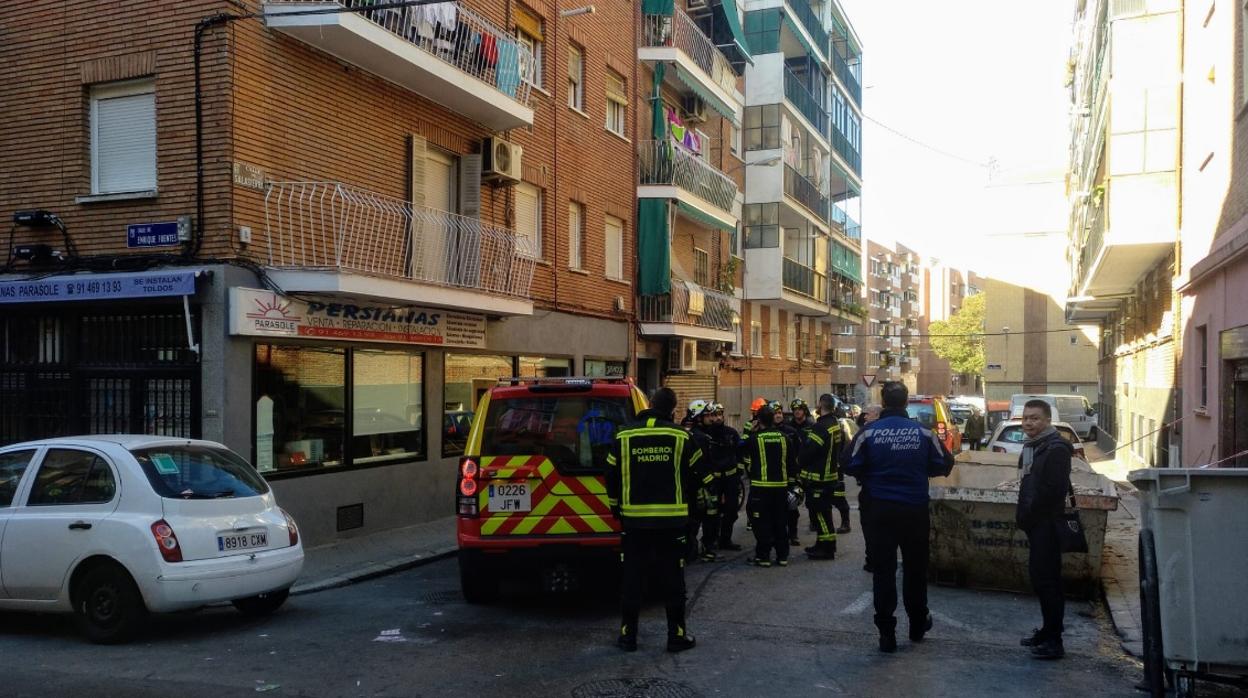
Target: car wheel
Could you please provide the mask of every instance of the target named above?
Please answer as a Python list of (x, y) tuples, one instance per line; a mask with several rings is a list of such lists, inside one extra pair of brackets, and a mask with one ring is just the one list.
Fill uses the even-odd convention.
[(462, 593), (466, 601), (471, 604), (488, 604), (498, 596), (498, 588), (497, 581), (490, 574), (489, 570), (472, 555), (461, 551), (458, 557), (461, 588)]
[(75, 593), (77, 619), (82, 631), (91, 642), (102, 644), (123, 643), (133, 638), (141, 628), (147, 616), (147, 611), (140, 592), (129, 574), (117, 564), (105, 564), (88, 571), (78, 583)]
[(289, 597), (289, 588), (286, 588), (246, 598), (233, 600), (232, 603), (237, 610), (246, 615), (254, 617), (263, 617), (271, 614), (280, 608)]

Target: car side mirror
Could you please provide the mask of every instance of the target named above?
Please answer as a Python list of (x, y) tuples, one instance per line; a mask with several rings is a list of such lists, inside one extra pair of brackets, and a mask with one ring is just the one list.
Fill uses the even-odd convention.
[(1094, 408), (1089, 407), (1086, 411), (1086, 415), (1090, 417), (1095, 416), (1096, 412)]

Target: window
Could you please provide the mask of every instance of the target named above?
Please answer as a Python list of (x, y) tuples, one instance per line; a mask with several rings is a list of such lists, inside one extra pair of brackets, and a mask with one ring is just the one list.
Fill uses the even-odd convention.
[(626, 136), (626, 118), (628, 103), (628, 99), (625, 79), (609, 69), (606, 76), (606, 129), (622, 137)]
[(36, 451), (31, 449), (0, 454), (0, 509), (11, 505), (22, 477)]
[(541, 17), (521, 6), (515, 6), (514, 11), (516, 30), (516, 36), (518, 43), (528, 49), (534, 59), (531, 67), (522, 65), (521, 79), (540, 89), (543, 84), (543, 56), (544, 24)]
[(580, 111), (584, 111), (584, 51), (579, 47), (573, 45), (569, 46), (568, 59), (567, 103), (569, 107)]
[(568, 210), (569, 216), (569, 265), (571, 269), (580, 270), (584, 269), (584, 206), (577, 202), (569, 202)]
[(132, 452), (156, 493), (164, 498), (209, 499), (224, 497), (238, 498), (264, 495), (270, 489), (250, 464), (232, 452), (225, 449), (185, 444), (140, 449)]
[(420, 353), (397, 350), (354, 349), (352, 356), (352, 396), (353, 400), (351, 454), (353, 464), (372, 463), (416, 459), (424, 456), (426, 450), (424, 425), (423, 390), (424, 355)]
[(543, 255), (542, 242), (542, 219), (541, 190), (527, 182), (522, 182), (513, 187), (515, 199), (515, 229), (519, 254), (540, 259)]
[(452, 154), (430, 148), (426, 154), (425, 171), (424, 176), (425, 180), (424, 205), (430, 208), (451, 213), (458, 213), (458, 158)]
[(90, 93), (91, 187), (92, 194), (106, 194), (155, 190), (157, 183), (156, 152), (156, 121), (154, 81), (144, 80), (95, 86)]
[(709, 255), (706, 250), (698, 248), (694, 248), (693, 252), (694, 266), (694, 282), (700, 286), (706, 287), (710, 285), (709, 260)]
[(554, 358), (535, 356), (519, 356), (518, 361), (518, 376), (541, 377), (563, 377), (572, 375), (572, 360), (567, 358)]
[(797, 337), (798, 335), (796, 326), (791, 323), (786, 328), (786, 351), (788, 359), (796, 359), (798, 354), (797, 349)]
[(624, 224), (622, 220), (607, 215), (605, 222), (605, 277), (614, 280), (624, 280)]
[(746, 107), (744, 111), (744, 146), (746, 151), (765, 150), (777, 149), (781, 147), (781, 108), (779, 104)]
[(463, 454), (475, 409), (481, 397), (500, 379), (514, 376), (514, 360), (511, 356), (492, 355), (446, 354), (444, 360), (444, 376), (442, 430), (442, 457), (455, 457)]
[(631, 401), (624, 397), (597, 397), (568, 395), (520, 397), (492, 400), (485, 416), (485, 425), (481, 452), (482, 456), (507, 456), (540, 453), (551, 459), (561, 473), (591, 474), (603, 472), (607, 466), (607, 458), (614, 447), (616, 431), (633, 421), (634, 415)]
[(346, 350), (342, 348), (257, 344), (255, 348), (255, 465), (262, 472), (297, 472), (346, 465), (346, 416), (347, 398)]
[(776, 358), (780, 358), (780, 347), (779, 314), (778, 308), (770, 308), (770, 323), (768, 327), (770, 356)]
[(750, 352), (752, 356), (762, 357), (762, 322), (754, 319), (751, 323), (750, 346)]
[(745, 235), (744, 245), (746, 249), (760, 248), (774, 248), (780, 246), (779, 203), (768, 203), (766, 204), (748, 204), (743, 206), (742, 218)]
[(28, 499), (28, 506), (41, 506), (108, 503), (116, 492), (116, 484), (112, 470), (102, 458), (91, 452), (63, 449), (53, 449), (48, 451), (44, 457)]
[(849, 368), (857, 368), (856, 349), (839, 349), (839, 366)]
[(1202, 408), (1207, 406), (1208, 402), (1208, 387), (1207, 380), (1208, 358), (1208, 348), (1207, 325), (1201, 325), (1196, 328), (1196, 342), (1199, 353), (1198, 361), (1199, 371), (1200, 399), (1199, 404)]
[[(741, 356), (743, 352), (743, 330), (738, 318), (734, 317), (733, 327), (734, 335), (733, 344), (731, 350), (731, 354), (735, 356)], [(0, 470), (0, 476), (2, 476), (2, 470)]]

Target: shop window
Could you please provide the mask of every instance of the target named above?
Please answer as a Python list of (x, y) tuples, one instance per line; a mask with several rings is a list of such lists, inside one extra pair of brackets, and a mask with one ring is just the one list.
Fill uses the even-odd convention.
[(605, 360), (585, 359), (583, 375), (593, 377), (613, 377), (626, 375), (627, 371), (627, 363), (623, 361), (613, 361)]
[(525, 377), (562, 377), (571, 376), (572, 360), (565, 358), (553, 358), (530, 356), (520, 356), (518, 360), (518, 376)]
[(502, 378), (511, 378), (514, 374), (514, 359), (510, 355), (446, 354), (444, 360), (444, 373), (442, 431), (442, 457), (454, 457), (463, 454), (474, 412), (482, 396)]
[(359, 464), (424, 458), (425, 452), (423, 396), (423, 354), (410, 352), (358, 349), (353, 351), (352, 372), (352, 397), (353, 401), (351, 454), (353, 464)]
[(149, 79), (102, 85), (92, 88), (90, 98), (91, 194), (111, 194), (154, 190), (157, 185), (156, 146), (156, 114), (154, 81)]
[(345, 465), (346, 403), (346, 350), (340, 348), (269, 345), (256, 345), (255, 370), (255, 401), (256, 467), (262, 472), (285, 472), (304, 471)]

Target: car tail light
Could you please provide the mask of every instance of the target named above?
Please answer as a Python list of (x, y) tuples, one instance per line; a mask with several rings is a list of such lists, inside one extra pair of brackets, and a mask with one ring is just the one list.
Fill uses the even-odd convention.
[(993, 446), (992, 448), (992, 452), (999, 453), (1007, 453), (1006, 449), (1002, 447), (998, 446)]
[(151, 530), (156, 540), (159, 551), (166, 562), (180, 562), (184, 559), (175, 533), (170, 525), (163, 519), (151, 524)]
[(457, 491), (457, 513), (466, 516), (478, 516), (478, 509), (477, 494), (479, 489), (478, 478), (480, 474), (480, 469), (477, 463), (471, 458), (464, 458), (460, 464), (460, 479)]
[(292, 516), (283, 509), (279, 508), (287, 523), (289, 539), (289, 546), (294, 547), (299, 541), (299, 532), (296, 524)]
[(947, 433), (947, 426), (945, 422), (938, 422), (936, 427), (939, 435), (943, 438)]

